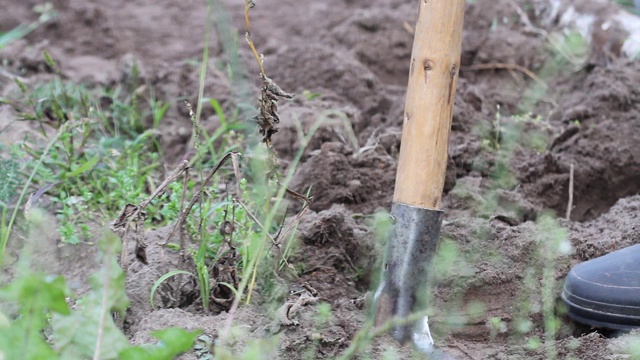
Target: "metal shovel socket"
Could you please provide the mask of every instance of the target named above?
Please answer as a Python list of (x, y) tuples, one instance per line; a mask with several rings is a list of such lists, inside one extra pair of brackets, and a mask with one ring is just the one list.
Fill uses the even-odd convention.
[[(426, 309), (427, 286), (426, 282), (430, 263), (436, 251), (443, 215), (443, 211), (422, 208), (400, 203), (393, 203), (391, 213), (395, 221), (390, 233), (383, 265), (381, 282), (374, 296), (375, 318), (377, 328), (392, 319), (404, 319), (412, 314)], [(404, 345), (411, 339), (416, 346), (426, 352), (434, 345), (429, 331), (426, 317), (421, 320), (392, 327), (391, 336)]]

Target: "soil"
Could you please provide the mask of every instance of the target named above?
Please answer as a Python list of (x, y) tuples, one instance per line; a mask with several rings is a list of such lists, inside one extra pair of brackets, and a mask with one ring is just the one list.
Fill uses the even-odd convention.
[[(535, 346), (535, 339), (544, 339), (541, 286), (551, 286), (558, 297), (564, 277), (573, 265), (640, 241), (640, 62), (626, 55), (622, 43), (628, 34), (616, 24), (610, 27), (596, 26), (587, 34), (586, 66), (562, 68), (547, 39), (523, 24), (511, 0), (476, 0), (467, 4), (461, 70), (454, 112), (443, 206), (446, 215), (433, 272), (432, 328), (438, 346), (459, 359), (547, 359), (549, 347)], [(298, 325), (273, 327), (276, 312), (262, 285), (252, 305), (240, 307), (233, 320), (243, 331), (235, 345), (239, 350), (248, 339), (263, 338), (277, 331), (281, 341), (271, 355), (282, 359), (333, 358), (346, 349), (367, 317), (367, 293), (376, 281), (377, 268), (384, 245), (373, 226), (372, 215), (391, 207), (400, 141), (404, 96), (413, 39), (410, 30), (417, 13), (413, 2), (394, 0), (335, 0), (327, 1), (261, 0), (252, 12), (252, 36), (265, 58), (266, 73), (285, 90), (299, 95), (280, 106), (280, 132), (273, 137), (283, 167), (287, 168), (300, 148), (299, 131), (308, 131), (318, 118), (327, 118), (307, 145), (290, 186), (300, 192), (312, 187), (313, 204), (300, 223), (296, 251), (289, 261), (302, 271), (299, 279), (281, 284), (286, 288), (305, 283), (317, 291), (317, 300), (331, 305), (332, 321), (317, 327), (318, 307), (304, 305), (297, 314)], [(0, 59), (6, 72), (0, 73), (0, 97), (17, 96), (12, 75), (34, 84), (52, 76), (41, 55), (44, 49), (60, 62), (62, 76), (90, 87), (127, 83), (134, 63), (139, 66), (142, 80), (160, 99), (174, 103), (159, 127), (167, 169), (187, 155), (192, 124), (180, 100), (197, 101), (199, 58), (202, 51), (206, 17), (205, 1), (53, 0), (60, 17), (0, 51)], [(131, 303), (123, 328), (133, 343), (149, 342), (151, 331), (171, 326), (202, 330), (214, 340), (229, 315), (224, 305), (206, 315), (194, 302), (195, 285), (184, 279), (180, 290), (164, 288), (157, 293), (155, 310), (148, 302), (150, 288), (158, 277), (177, 266), (178, 255), (160, 245), (167, 235), (167, 227), (146, 232), (148, 266), (130, 257), (126, 283)], [(230, 68), (229, 34), (244, 34), (243, 1), (220, 0), (222, 7), (216, 6), (210, 51), (211, 64), (205, 85), (205, 96), (218, 99), (226, 111), (247, 103), (256, 107), (259, 89), (255, 63), (245, 41), (239, 41), (239, 63)], [(622, 358), (634, 333), (615, 338), (573, 323), (557, 310), (563, 322), (551, 344), (559, 358), (598, 359)], [(535, 26), (555, 35), (567, 32), (569, 7), (600, 24), (621, 11), (615, 3), (602, 1), (517, 1)], [(86, 291), (86, 273), (95, 267), (95, 249), (90, 245), (56, 248), (56, 238), (41, 231), (54, 272), (65, 273), (76, 292)], [(31, 8), (39, 2), (1, 0), (0, 32), (37, 19)], [(34, 124), (13, 121), (16, 112), (9, 105), (0, 104), (1, 143), (21, 142), (25, 135), (38, 136)], [(362, 356), (377, 359), (395, 348), (395, 358), (412, 358), (412, 352), (384, 335)], [(547, 86), (540, 96), (539, 83), (520, 72), (491, 67), (495, 63), (514, 64), (534, 71)], [(541, 243), (565, 233), (564, 254), (550, 254)], [(212, 109), (204, 109), (203, 124), (211, 132), (219, 122)], [(505, 186), (497, 186), (495, 169), (505, 163), (510, 176)], [(570, 219), (564, 219), (569, 201), (570, 170), (573, 165), (574, 189)], [(541, 282), (551, 260), (552, 277)], [(525, 334), (515, 330), (524, 323), (531, 327)], [(542, 146), (530, 145), (532, 138), (542, 138)], [(511, 128), (521, 131), (508, 143)], [(562, 218), (549, 223), (549, 211)], [(532, 112), (524, 121), (513, 114)], [(318, 97), (303, 96), (305, 90)], [(195, 359), (194, 353), (180, 358)]]

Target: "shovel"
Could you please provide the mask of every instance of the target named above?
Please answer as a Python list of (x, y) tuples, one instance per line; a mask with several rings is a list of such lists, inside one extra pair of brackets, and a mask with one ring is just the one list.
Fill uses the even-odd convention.
[[(443, 213), (439, 210), (445, 178), (449, 138), (461, 52), (465, 0), (419, 0), (419, 12), (415, 33), (404, 113), (402, 139), (391, 214), (394, 220), (387, 246), (380, 285), (373, 296), (376, 326), (381, 326), (391, 320), (407, 319), (410, 315), (425, 311), (428, 286), (425, 281), (428, 277), (429, 265), (437, 247)], [(405, 322), (392, 327), (391, 335), (402, 344), (412, 341), (419, 351), (432, 354), (436, 352), (426, 316), (412, 322)]]

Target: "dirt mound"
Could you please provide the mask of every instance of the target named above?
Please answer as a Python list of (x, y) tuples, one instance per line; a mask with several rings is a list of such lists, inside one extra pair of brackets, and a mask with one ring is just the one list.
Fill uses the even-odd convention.
[(370, 69), (385, 83), (406, 86), (408, 74), (406, 64), (411, 55), (413, 37), (410, 32), (411, 28), (402, 25), (415, 22), (415, 15), (410, 12), (397, 11), (392, 13), (382, 12), (378, 8), (360, 9), (353, 12), (350, 17), (333, 31), (335, 38), (340, 45), (351, 50), (359, 61)]
[[(338, 101), (329, 100), (324, 96), (307, 100), (303, 94), (299, 94), (292, 101), (286, 102), (279, 106), (279, 113), (280, 117), (279, 132), (273, 138), (273, 144), (280, 158), (290, 162), (302, 148), (303, 150), (302, 162), (306, 161), (310, 155), (320, 149), (323, 143), (332, 142), (339, 142), (352, 149), (358, 145), (353, 143), (357, 140), (353, 131), (353, 126), (358, 126), (362, 114), (355, 106), (342, 104)], [(313, 129), (316, 124), (320, 126), (303, 149), (303, 140)]]
[(353, 211), (365, 213), (372, 213), (379, 207), (389, 208), (391, 201), (395, 179), (394, 170), (397, 162), (388, 155), (370, 151), (360, 155), (354, 155), (353, 151), (340, 143), (325, 143), (320, 150), (299, 167), (291, 184), (293, 188), (301, 190), (312, 187), (314, 199), (311, 205), (312, 209), (318, 211), (327, 209), (334, 204), (343, 204)]
[(566, 139), (555, 142), (551, 150), (545, 154), (534, 158), (520, 167), (523, 190), (531, 200), (562, 214), (567, 211), (570, 164), (574, 164), (574, 206), (571, 218), (579, 221), (592, 219), (605, 212), (619, 199), (640, 192), (640, 154), (637, 150), (640, 142), (640, 122), (637, 121), (639, 114), (622, 114), (616, 119), (604, 119), (590, 125), (568, 128), (565, 133)]
[(640, 81), (640, 64), (636, 61), (631, 62), (622, 59), (606, 67), (595, 67), (583, 80), (575, 81), (574, 90), (582, 89), (566, 96), (566, 101), (561, 118), (565, 122), (576, 121), (597, 121), (609, 118), (614, 118), (623, 114), (637, 112), (640, 101), (640, 90), (637, 85)]
[[(358, 132), (363, 128), (369, 126), (368, 117), (378, 114), (385, 114), (390, 105), (390, 101), (384, 95), (382, 85), (377, 77), (365, 66), (349, 55), (327, 46), (314, 44), (285, 47), (272, 56), (271, 61), (275, 64), (269, 75), (285, 90), (300, 92), (305, 89), (315, 92), (333, 94), (354, 104), (362, 111), (365, 117), (361, 123), (353, 129)], [(295, 73), (291, 69), (296, 69)]]
[[(170, 271), (184, 268), (190, 259), (187, 255), (186, 263), (180, 264), (178, 252), (162, 246), (173, 229), (172, 225), (157, 230), (146, 232), (144, 240), (147, 244), (146, 254), (148, 265), (141, 262), (135, 257), (135, 239), (132, 231), (125, 238), (129, 250), (127, 260), (126, 282), (127, 295), (130, 299), (131, 305), (127, 313), (124, 326), (131, 334), (135, 334), (139, 323), (157, 308), (179, 308), (186, 309), (193, 305), (197, 296), (197, 290), (194, 278), (187, 275), (175, 276), (162, 283), (154, 294), (153, 299), (154, 306), (152, 306), (150, 296), (152, 288), (157, 280)], [(179, 242), (178, 236), (174, 236), (170, 241)], [(191, 310), (198, 311), (197, 307)]]
[[(301, 253), (307, 257), (304, 262), (310, 267), (304, 271), (308, 276), (303, 277), (308, 281), (319, 291), (321, 295), (333, 302), (339, 302), (345, 299), (352, 299), (362, 294), (358, 292), (344, 293), (340, 286), (334, 286), (346, 275), (345, 281), (353, 286), (357, 282), (366, 287), (371, 279), (369, 272), (373, 266), (371, 254), (375, 254), (376, 246), (368, 228), (356, 223), (348, 210), (344, 206), (334, 205), (329, 209), (310, 214), (299, 226), (301, 242), (305, 245)], [(328, 293), (322, 293), (324, 288), (331, 289)], [(334, 281), (326, 282), (330, 277)], [(309, 258), (308, 253), (314, 254)], [(296, 259), (302, 263), (302, 259)]]
[(640, 243), (640, 195), (636, 195), (618, 200), (614, 206), (606, 213), (591, 221), (581, 223), (575, 222), (571, 223), (571, 232), (570, 239), (575, 248), (576, 260), (581, 261), (591, 259), (625, 247)]

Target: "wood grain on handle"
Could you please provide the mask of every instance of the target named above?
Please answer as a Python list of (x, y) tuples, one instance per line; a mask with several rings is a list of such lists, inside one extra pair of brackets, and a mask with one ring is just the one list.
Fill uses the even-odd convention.
[(449, 138), (461, 52), (462, 26), (464, 15), (465, 0), (419, 0), (420, 6), (418, 21), (415, 28), (415, 34), (405, 106), (402, 139), (394, 196), (394, 201), (430, 209), (439, 209), (445, 178)]

